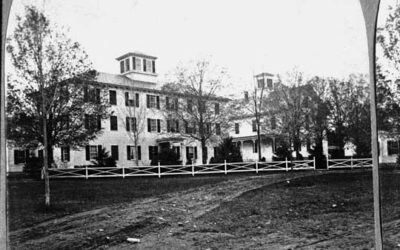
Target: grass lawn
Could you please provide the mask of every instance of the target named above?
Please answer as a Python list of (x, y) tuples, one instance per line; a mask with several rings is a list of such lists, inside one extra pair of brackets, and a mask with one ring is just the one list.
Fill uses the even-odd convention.
[[(271, 249), (295, 249), (299, 248), (314, 249), (370, 249), (374, 247), (373, 234), (373, 204), (371, 172), (353, 173), (349, 172), (343, 173), (333, 173), (321, 176), (313, 176), (267, 186), (247, 192), (232, 201), (224, 203), (214, 210), (197, 219), (199, 232), (211, 232), (226, 235), (235, 235), (229, 239), (222, 237), (213, 239), (212, 242), (198, 241), (196, 245), (213, 249), (229, 248), (262, 249), (266, 246)], [(381, 175), (382, 193), (382, 211), (384, 226), (385, 249), (394, 249), (400, 245), (400, 172), (382, 171)]]
[(46, 212), (43, 207), (44, 199), (44, 182), (27, 179), (8, 178), (8, 214), (10, 229), (11, 231), (17, 229), (33, 225), (43, 221), (70, 214), (102, 207), (119, 203), (130, 202), (136, 199), (144, 198), (161, 195), (173, 192), (220, 182), (230, 179), (239, 177), (244, 175), (216, 175), (214, 176), (202, 176), (194, 178), (190, 176), (180, 177), (164, 177), (159, 179), (154, 177), (144, 178), (128, 178), (124, 179), (120, 178), (84, 179), (50, 180), (52, 208)]

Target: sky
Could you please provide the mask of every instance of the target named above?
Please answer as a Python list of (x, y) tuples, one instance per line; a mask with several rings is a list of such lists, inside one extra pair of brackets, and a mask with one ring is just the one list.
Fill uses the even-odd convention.
[[(20, 0), (14, 2), (11, 10), (8, 34), (15, 28), (15, 15), (23, 13), (23, 5), (32, 4), (44, 10), (52, 22), (69, 29), (68, 35), (74, 40), (81, 43), (98, 71), (119, 74), (119, 66), (115, 58), (128, 52), (139, 51), (158, 57), (157, 70), (161, 81), (180, 64), (201, 58), (205, 58), (228, 71), (230, 82), (239, 89), (252, 83), (253, 75), (263, 72), (281, 74), (296, 68), (310, 76), (314, 75), (343, 78), (352, 73), (368, 73), (368, 55), (364, 22), (359, 0), (209, 0), (68, 0)], [(393, 3), (398, 0), (382, 0), (380, 19), (385, 15), (388, 4)]]

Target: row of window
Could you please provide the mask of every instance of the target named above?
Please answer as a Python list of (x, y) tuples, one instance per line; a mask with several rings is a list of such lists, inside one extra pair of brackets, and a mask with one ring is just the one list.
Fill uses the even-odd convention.
[[(160, 109), (160, 96), (153, 95), (147, 94), (146, 96), (146, 100), (147, 108), (155, 108)], [(125, 92), (125, 106), (134, 106), (139, 107), (139, 93), (135, 93), (134, 96), (130, 96), (130, 92)], [(178, 98), (172, 98), (167, 96), (166, 98), (165, 96), (166, 109), (169, 110), (177, 110), (178, 108), (179, 102)], [(117, 105), (117, 94), (115, 90), (110, 90), (109, 93), (109, 101), (111, 105)], [(187, 100), (187, 104), (186, 108), (188, 112), (192, 112), (193, 110), (193, 102), (191, 99)], [(216, 115), (220, 114), (220, 108), (219, 103), (214, 103), (214, 111)]]
[[(155, 119), (147, 118), (147, 132), (156, 132), (161, 133), (161, 119)], [(167, 132), (175, 133), (176, 132), (180, 132), (180, 124), (179, 120), (173, 119), (167, 119), (166, 122), (166, 126)], [(135, 132), (137, 131), (137, 122), (136, 117), (126, 117), (125, 123), (126, 127), (126, 131), (130, 131)], [(110, 116), (110, 131), (118, 131), (118, 120), (117, 116)], [(197, 133), (196, 126), (191, 126), (185, 122), (185, 133), (192, 134)], [(221, 135), (221, 126), (217, 123), (215, 126), (215, 131), (216, 135)], [(207, 122), (206, 127), (206, 133), (211, 134), (212, 130), (211, 128), (212, 124)], [(88, 121), (84, 124), (89, 123)], [(89, 117), (91, 116), (86, 116)]]
[(127, 72), (131, 70), (152, 73), (154, 74), (156, 71), (155, 65), (155, 61), (151, 59), (134, 57), (129, 57), (125, 59), (120, 61), (120, 70), (121, 74), (125, 72)]

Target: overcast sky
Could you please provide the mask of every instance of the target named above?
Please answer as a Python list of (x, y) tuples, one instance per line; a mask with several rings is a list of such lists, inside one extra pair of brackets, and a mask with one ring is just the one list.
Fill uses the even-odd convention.
[[(358, 0), (254, 0), (250, 1), (238, 0), (70, 0), (20, 0), (14, 2), (11, 10), (9, 32), (14, 28), (16, 13), (22, 13), (24, 4), (33, 4), (45, 10), (51, 20), (59, 25), (69, 27), (69, 34), (72, 39), (82, 44), (97, 70), (110, 73), (118, 73), (119, 66), (115, 58), (129, 51), (140, 51), (158, 57), (157, 69), (161, 79), (181, 62), (199, 58), (208, 58), (214, 63), (228, 70), (231, 82), (237, 85), (251, 84), (253, 75), (262, 72), (267, 72), (275, 74), (282, 73), (296, 67), (310, 75), (344, 77), (351, 73), (368, 73), (366, 36), (361, 8)], [(385, 13), (388, 4), (397, 0), (381, 0), (381, 10)]]

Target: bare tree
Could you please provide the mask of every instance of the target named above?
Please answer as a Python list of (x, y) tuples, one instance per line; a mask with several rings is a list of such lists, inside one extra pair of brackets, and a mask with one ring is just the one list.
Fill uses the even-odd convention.
[(174, 121), (183, 122), (184, 129), (179, 128), (172, 132), (178, 133), (185, 137), (200, 141), (203, 152), (202, 157), (202, 163), (206, 165), (207, 157), (205, 153), (207, 142), (218, 139), (229, 127), (227, 115), (223, 112), (223, 108), (228, 99), (217, 97), (217, 92), (222, 86), (226, 72), (223, 70), (211, 66), (209, 62), (205, 60), (200, 60), (195, 62), (191, 62), (188, 67), (178, 67), (175, 71), (174, 79), (171, 83), (164, 85), (162, 89), (167, 96), (171, 96), (164, 110), (167, 120)]

